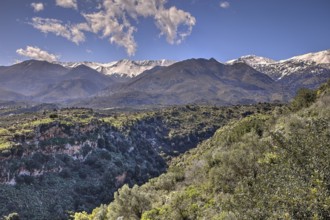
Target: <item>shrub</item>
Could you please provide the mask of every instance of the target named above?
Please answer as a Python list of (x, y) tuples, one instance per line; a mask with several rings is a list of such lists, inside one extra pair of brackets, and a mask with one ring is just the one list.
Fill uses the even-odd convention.
[(54, 119), (58, 118), (58, 114), (51, 114), (50, 113), (49, 118)]
[(297, 111), (303, 108), (309, 107), (311, 104), (315, 102), (317, 96), (315, 91), (309, 89), (303, 88), (298, 90), (297, 94), (294, 99), (291, 103), (291, 108), (295, 111)]
[(141, 219), (142, 215), (143, 212), (151, 208), (151, 204), (144, 192), (140, 192), (142, 191), (136, 186), (132, 187), (134, 188), (129, 188), (128, 185), (124, 185), (119, 191), (115, 193), (115, 198), (114, 202), (110, 204), (109, 209), (112, 211), (108, 213), (108, 219), (117, 219), (121, 217), (124, 219)]
[(28, 175), (21, 175), (19, 176), (18, 176), (15, 178), (17, 183), (19, 184), (23, 184), (24, 183), (28, 185), (32, 184), (34, 182), (34, 178), (32, 176)]
[(71, 173), (70, 169), (66, 168), (65, 168), (58, 174), (63, 178), (67, 178), (71, 177)]

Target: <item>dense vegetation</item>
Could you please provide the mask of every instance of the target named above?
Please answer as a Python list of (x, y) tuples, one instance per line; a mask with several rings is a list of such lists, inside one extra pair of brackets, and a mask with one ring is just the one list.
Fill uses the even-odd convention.
[(236, 122), (232, 122), (218, 130), (213, 137), (204, 142), (197, 147), (172, 160), (167, 173), (163, 174), (143, 185), (130, 187), (125, 185), (115, 193), (114, 201), (108, 205), (103, 205), (93, 210), (91, 214), (84, 212), (76, 213), (72, 216), (77, 220), (120, 219), (142, 219), (146, 220), (169, 219), (177, 220), (184, 219), (330, 219), (330, 88), (330, 80), (328, 83), (316, 91), (306, 90), (301, 89), (289, 108), (277, 108), (272, 115), (262, 114), (251, 115)]
[(245, 117), (252, 114), (272, 112), (276, 105), (264, 104), (249, 106), (237, 106), (225, 107), (188, 105), (150, 111), (126, 112), (114, 112), (110, 110), (94, 111), (90, 109), (55, 109), (49, 110), (49, 106), (40, 107), (41, 111), (31, 113), (31, 108), (27, 111), (23, 109), (16, 110), (8, 109), (3, 109), (4, 115), (0, 117), (0, 216), (6, 215), (8, 219), (19, 215), (21, 219), (67, 219), (70, 211), (85, 211), (90, 212), (97, 206), (111, 202), (115, 191), (124, 184), (131, 186), (135, 184), (141, 185), (151, 178), (158, 176), (166, 171), (168, 164), (172, 158), (185, 152), (213, 135), (216, 130), (233, 120)]

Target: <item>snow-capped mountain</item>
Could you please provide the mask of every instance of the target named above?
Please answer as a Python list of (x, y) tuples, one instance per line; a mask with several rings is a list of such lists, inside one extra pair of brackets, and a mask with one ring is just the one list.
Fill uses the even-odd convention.
[(247, 56), (243, 56), (237, 59), (231, 60), (227, 62), (227, 64), (231, 64), (239, 62), (243, 62), (251, 66), (256, 65), (267, 64), (271, 64), (276, 62), (276, 61), (271, 59), (254, 55), (245, 55)]
[(125, 59), (123, 60), (106, 63), (88, 62), (76, 62), (58, 63), (67, 68), (74, 68), (80, 65), (84, 65), (89, 67), (97, 71), (106, 75), (114, 76), (127, 77), (131, 78), (136, 76), (147, 70), (149, 70), (157, 66), (168, 66), (175, 63), (175, 61), (165, 60), (154, 60), (134, 61)]
[(79, 66), (82, 65), (88, 66), (88, 67), (93, 69), (95, 70), (101, 66), (108, 65), (112, 65), (116, 63), (116, 61), (110, 63), (106, 63), (105, 65), (105, 63), (93, 62), (84, 61), (82, 62), (54, 62), (54, 63), (62, 65), (64, 67), (71, 69)]
[(310, 61), (315, 62), (317, 64), (330, 64), (330, 49), (328, 50), (326, 50), (314, 53), (310, 53), (298, 56), (293, 57), (288, 60), (291, 60)]
[(244, 56), (235, 60), (231, 60), (225, 63), (230, 65), (242, 62), (247, 64), (259, 71), (268, 75), (274, 80), (278, 81), (284, 77), (286, 77), (297, 74), (313, 74), (318, 75), (322, 74), (329, 73), (330, 67), (330, 50), (326, 50), (315, 53), (311, 53), (303, 55), (293, 57), (285, 60), (275, 61), (268, 58), (260, 57), (254, 55)]

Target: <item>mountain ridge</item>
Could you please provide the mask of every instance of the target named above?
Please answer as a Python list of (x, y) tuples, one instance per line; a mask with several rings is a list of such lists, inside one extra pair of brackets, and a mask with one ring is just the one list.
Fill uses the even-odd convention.
[(165, 60), (146, 60), (142, 61), (122, 60), (103, 64), (92, 62), (50, 63), (46, 61), (30, 60), (6, 67), (0, 67), (0, 88), (7, 93), (3, 92), (4, 100), (15, 100), (20, 99), (17, 95), (23, 95), (24, 99), (28, 101), (59, 103), (72, 106), (76, 104), (85, 106), (101, 107), (153, 105), (169, 105), (195, 103), (204, 103), (220, 105), (278, 101), (285, 102), (291, 99), (299, 88), (303, 87), (314, 89), (330, 77), (329, 50), (297, 56), (286, 60), (277, 61), (253, 55), (244, 56), (235, 60), (222, 63), (213, 58), (209, 59), (195, 58), (177, 62)]
[(270, 94), (276, 86), (274, 81), (268, 76), (257, 71), (248, 65), (242, 63), (231, 65), (227, 65), (220, 63), (214, 59), (203, 59), (191, 59), (178, 62), (170, 66), (162, 68), (148, 74), (142, 74), (123, 84), (118, 88), (108, 91), (108, 95), (103, 96), (84, 101), (77, 105), (88, 105), (92, 107), (99, 105), (106, 107), (128, 105), (153, 105), (157, 104), (170, 105), (193, 103), (208, 103), (224, 105), (238, 103), (261, 101), (264, 102), (272, 100)]

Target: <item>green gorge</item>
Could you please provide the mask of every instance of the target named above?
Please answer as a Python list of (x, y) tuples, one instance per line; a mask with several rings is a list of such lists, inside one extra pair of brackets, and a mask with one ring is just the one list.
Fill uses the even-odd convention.
[(213, 136), (196, 147), (171, 160), (167, 172), (155, 178), (140, 186), (136, 185), (132, 187), (126, 184), (115, 193), (114, 201), (107, 205), (102, 205), (95, 209), (89, 214), (85, 212), (75, 213), (72, 217), (77, 220), (100, 219), (142, 219), (146, 220), (163, 219), (298, 219), (329, 219), (330, 213), (330, 165), (329, 161), (330, 149), (330, 81), (315, 91), (309, 90), (301, 90), (289, 106), (276, 107), (272, 114), (259, 113), (245, 117), (240, 120), (235, 120), (218, 129)]
[(256, 113), (271, 113), (277, 105), (261, 103), (257, 105), (223, 107), (190, 105), (151, 110), (130, 111), (96, 110), (79, 108), (42, 110), (35, 112), (24, 112), (24, 109), (2, 109), (0, 141), (1, 145), (0, 154), (0, 213), (5, 216), (17, 212), (22, 219), (67, 219), (73, 211), (78, 212), (85, 211), (90, 212), (97, 206), (111, 202), (117, 189), (125, 184), (132, 186), (136, 184), (141, 185), (151, 178), (158, 176), (166, 171), (173, 158), (197, 146), (198, 143), (211, 137), (217, 129), (232, 121)]

